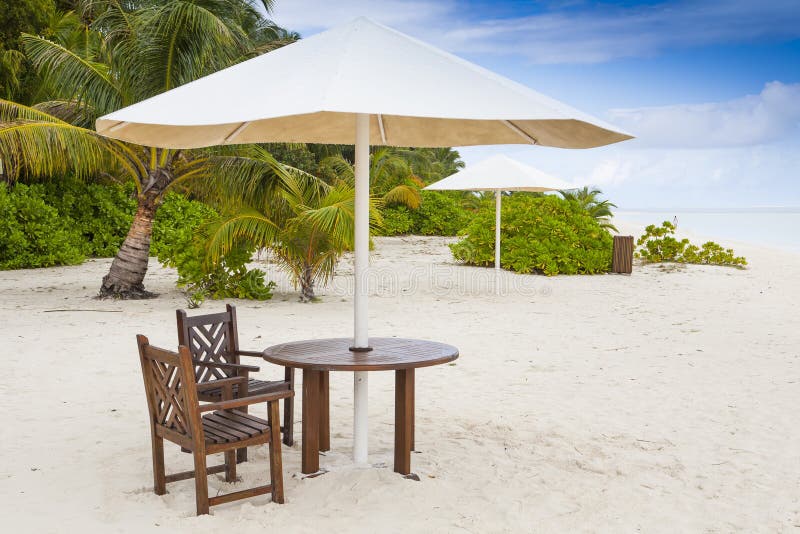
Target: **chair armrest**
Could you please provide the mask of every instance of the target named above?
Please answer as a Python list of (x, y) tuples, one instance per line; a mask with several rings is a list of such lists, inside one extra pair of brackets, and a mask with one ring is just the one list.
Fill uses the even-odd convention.
[(239, 351), (235, 351), (235, 354), (242, 356), (246, 356), (253, 357), (263, 358), (263, 352), (254, 351), (238, 350)]
[(214, 388), (232, 386), (236, 384), (243, 384), (247, 382), (247, 378), (242, 376), (236, 376), (238, 377), (233, 377), (221, 379), (216, 379), (209, 381), (196, 384), (197, 390), (199, 392)]
[(217, 367), (225, 369), (238, 370), (252, 372), (256, 372), (260, 371), (260, 368), (256, 366), (238, 364), (211, 362), (204, 361), (193, 359), (192, 361), (194, 365), (204, 366), (211, 367)]
[(294, 391), (286, 391), (252, 396), (231, 400), (226, 400), (218, 402), (205, 404), (199, 407), (199, 412), (203, 412), (217, 410), (227, 410), (247, 406), (258, 403), (267, 402), (273, 402), (282, 399), (289, 398), (294, 396)]

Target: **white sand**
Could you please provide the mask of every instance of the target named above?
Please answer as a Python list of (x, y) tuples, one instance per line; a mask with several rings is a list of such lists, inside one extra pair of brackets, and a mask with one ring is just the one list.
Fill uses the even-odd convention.
[[(133, 334), (146, 333), (154, 344), (175, 347), (174, 309), (186, 304), (174, 285), (175, 274), (152, 263), (146, 286), (162, 294), (157, 300), (133, 302), (92, 300), (109, 260), (92, 261), (82, 266), (0, 273), (0, 322), (3, 326), (0, 497), (2, 532), (319, 532), (736, 532), (796, 532), (800, 524), (800, 337), (796, 305), (800, 290), (800, 255), (739, 246), (753, 266), (748, 270), (693, 266), (666, 273), (656, 266), (637, 267), (632, 276), (539, 277), (503, 274), (507, 294), (497, 297), (487, 290), (489, 270), (454, 266), (442, 238), (392, 238), (377, 239), (373, 259), (377, 278), (370, 305), (371, 333), (441, 340), (459, 346), (462, 355), (455, 365), (424, 369), (417, 372), (417, 453), (411, 458), (419, 483), (392, 473), (393, 374), (377, 372), (370, 377), (370, 444), (373, 469), (351, 468), (352, 375), (332, 374), (332, 451), (320, 461), (330, 472), (313, 480), (300, 478), (300, 443), (284, 450), (287, 505), (279, 506), (262, 497), (213, 508), (211, 516), (194, 518), (193, 480), (171, 484), (165, 497), (153, 495), (146, 407)], [(344, 263), (334, 285), (321, 291), (322, 303), (302, 305), (284, 279), (265, 266), (282, 285), (272, 302), (238, 302), (241, 346), (252, 349), (296, 339), (351, 335), (350, 268)], [(266, 482), (268, 464), (262, 447), (240, 468), (237, 489)], [(167, 470), (189, 469), (191, 457), (168, 445)], [(211, 494), (232, 489), (217, 476), (211, 476)], [(200, 311), (218, 311), (223, 303), (207, 302)], [(263, 364), (263, 376), (280, 376), (280, 371)], [(48, 311), (83, 309), (115, 311)]]

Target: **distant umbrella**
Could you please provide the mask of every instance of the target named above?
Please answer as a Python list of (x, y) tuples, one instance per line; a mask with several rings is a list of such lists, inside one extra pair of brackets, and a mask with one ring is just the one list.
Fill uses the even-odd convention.
[(495, 208), (495, 272), (499, 274), (500, 269), (501, 235), (501, 200), (503, 191), (518, 191), (543, 192), (573, 189), (577, 186), (547, 174), (537, 169), (503, 155), (497, 155), (491, 157), (430, 185), (424, 189), (429, 190), (443, 190), (494, 191), (496, 203)]

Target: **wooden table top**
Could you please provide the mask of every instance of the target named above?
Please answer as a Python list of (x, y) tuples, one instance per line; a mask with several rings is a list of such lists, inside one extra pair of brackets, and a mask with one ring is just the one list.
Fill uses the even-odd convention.
[(459, 354), (457, 347), (437, 342), (402, 338), (370, 338), (370, 345), (374, 350), (367, 352), (356, 352), (348, 350), (353, 342), (352, 338), (333, 338), (298, 341), (271, 346), (263, 351), (263, 358), (268, 362), (289, 367), (322, 371), (372, 371), (405, 369), (431, 366), (450, 362), (458, 358)]

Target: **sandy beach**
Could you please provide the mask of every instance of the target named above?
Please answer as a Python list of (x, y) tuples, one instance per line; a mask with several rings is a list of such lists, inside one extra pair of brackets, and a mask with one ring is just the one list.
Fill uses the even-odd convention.
[[(161, 297), (147, 301), (99, 301), (92, 299), (111, 260), (92, 260), (81, 266), (0, 272), (0, 315), (5, 339), (0, 477), (0, 508), (5, 532), (43, 533), (86, 532), (270, 532), (795, 532), (800, 526), (800, 425), (800, 333), (796, 308), (800, 289), (800, 255), (752, 246), (736, 246), (751, 264), (747, 270), (699, 266), (637, 266), (632, 276), (524, 276), (503, 272), (501, 295), (491, 292), (492, 271), (454, 265), (445, 238), (375, 238), (370, 309), (371, 335), (428, 338), (458, 346), (462, 355), (454, 364), (423, 369), (417, 372), (417, 450), (411, 464), (421, 481), (406, 480), (392, 472), (393, 374), (373, 373), (370, 378), (370, 469), (351, 467), (352, 374), (331, 374), (332, 450), (320, 460), (329, 473), (305, 480), (300, 474), (300, 444), (283, 448), (286, 505), (274, 505), (267, 496), (213, 508), (211, 516), (195, 517), (193, 481), (170, 484), (166, 497), (153, 495), (147, 413), (134, 335), (144, 332), (156, 346), (176, 347), (175, 310), (187, 304), (174, 285), (176, 274), (152, 261), (145, 283)], [(296, 292), (265, 256), (261, 266), (279, 284), (273, 301), (237, 301), (242, 348), (256, 350), (289, 340), (352, 335), (352, 268), (345, 257), (332, 285), (319, 289), (320, 303), (299, 304)], [(267, 482), (267, 449), (257, 448), (239, 469), (238, 489)], [(167, 445), (167, 472), (190, 469), (191, 457)], [(219, 475), (209, 477), (210, 495), (234, 489)], [(278, 377), (282, 371), (263, 362), (261, 376)], [(196, 313), (218, 311), (224, 303), (208, 301)]]

